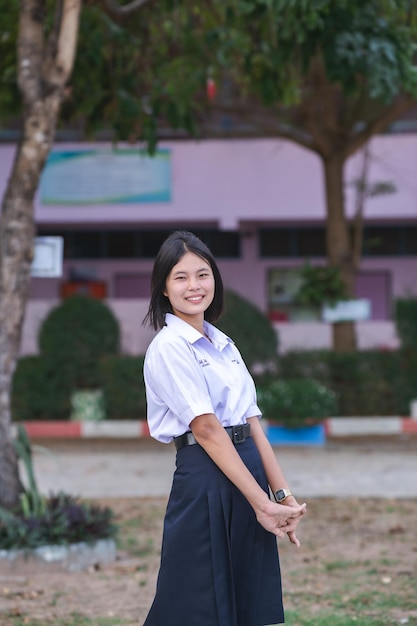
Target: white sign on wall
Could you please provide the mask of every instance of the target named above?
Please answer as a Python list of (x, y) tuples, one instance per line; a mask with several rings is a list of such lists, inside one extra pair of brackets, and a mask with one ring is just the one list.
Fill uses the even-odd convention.
[(34, 277), (42, 277), (49, 278), (62, 276), (63, 266), (63, 252), (64, 242), (62, 237), (44, 236), (46, 237), (36, 237), (34, 247), (34, 257), (31, 268), (31, 275)]
[(371, 313), (371, 304), (370, 299), (360, 299), (341, 301), (334, 306), (324, 306), (322, 312), (322, 321), (332, 323), (348, 321), (361, 321), (370, 319)]

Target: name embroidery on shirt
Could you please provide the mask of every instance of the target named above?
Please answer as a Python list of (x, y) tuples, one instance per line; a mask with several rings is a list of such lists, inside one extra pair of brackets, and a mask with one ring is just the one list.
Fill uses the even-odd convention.
[(232, 359), (232, 363), (240, 364), (240, 361), (237, 359)]
[(198, 362), (202, 367), (206, 367), (207, 366), (211, 364), (205, 359), (199, 359)]

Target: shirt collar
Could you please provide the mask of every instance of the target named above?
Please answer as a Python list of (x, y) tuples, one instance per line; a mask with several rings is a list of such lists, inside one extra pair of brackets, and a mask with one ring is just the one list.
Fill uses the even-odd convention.
[[(203, 338), (203, 335), (192, 326), (180, 318), (173, 314), (167, 313), (165, 317), (166, 326), (168, 327), (176, 332), (190, 343), (194, 343)], [(220, 330), (208, 322), (204, 320), (204, 330), (216, 347), (221, 350), (229, 343), (234, 343), (231, 339)]]

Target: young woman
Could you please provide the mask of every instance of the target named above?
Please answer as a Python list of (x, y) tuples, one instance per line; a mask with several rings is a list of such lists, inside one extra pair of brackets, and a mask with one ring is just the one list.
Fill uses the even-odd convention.
[[(260, 423), (254, 383), (233, 341), (210, 323), (219, 319), (223, 306), (223, 283), (215, 261), (209, 249), (191, 232), (174, 232), (163, 244), (156, 258), (152, 278), (152, 296), (146, 320), (156, 329), (161, 329), (147, 350), (144, 368), (148, 407), (148, 421), (151, 435), (165, 444), (174, 440), (177, 451), (174, 478), (165, 518), (160, 569), (155, 598), (144, 626), (262, 626), (284, 622), (279, 562), (276, 537), (287, 536), (297, 547), (296, 527), (306, 510), (306, 504), (299, 505), (290, 490)], [(275, 495), (276, 502), (270, 500), (268, 484)]]

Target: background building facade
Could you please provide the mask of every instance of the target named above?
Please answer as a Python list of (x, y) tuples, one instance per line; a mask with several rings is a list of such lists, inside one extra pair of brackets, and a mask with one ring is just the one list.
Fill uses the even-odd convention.
[[(47, 311), (63, 297), (77, 291), (88, 291), (106, 299), (121, 322), (123, 352), (136, 354), (143, 353), (153, 334), (140, 324), (147, 310), (153, 259), (166, 234), (177, 228), (190, 229), (203, 237), (217, 257), (226, 285), (250, 300), (269, 315), (279, 332), (281, 349), (329, 347), (332, 329), (320, 319), (319, 312), (296, 306), (293, 297), (297, 276), (296, 269), (306, 262), (321, 264), (325, 263), (325, 203), (322, 169), (317, 156), (289, 142), (275, 139), (247, 140), (172, 141), (161, 144), (154, 160), (128, 146), (118, 147), (115, 152), (109, 144), (56, 144), (46, 167), (36, 202), (35, 216), (39, 235), (61, 235), (64, 239), (64, 270), (62, 278), (33, 278), (23, 334), (22, 354), (37, 351), (37, 330)], [(371, 144), (370, 183), (385, 181), (395, 185), (395, 193), (370, 199), (366, 201), (364, 251), (356, 282), (356, 295), (371, 301), (371, 315), (369, 320), (358, 323), (359, 346), (389, 348), (398, 346), (392, 317), (395, 298), (417, 295), (417, 136), (413, 133), (377, 136)], [(354, 214), (355, 193), (352, 181), (360, 175), (361, 158), (359, 154), (350, 160), (346, 169), (346, 198), (348, 215)], [(0, 193), (4, 190), (16, 147), (2, 144), (0, 148)]]

